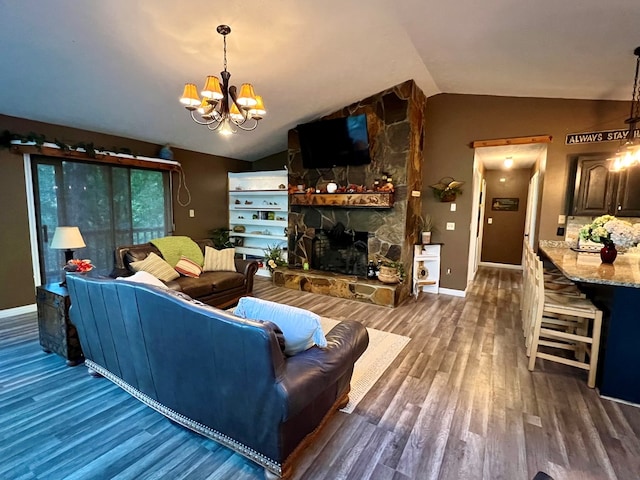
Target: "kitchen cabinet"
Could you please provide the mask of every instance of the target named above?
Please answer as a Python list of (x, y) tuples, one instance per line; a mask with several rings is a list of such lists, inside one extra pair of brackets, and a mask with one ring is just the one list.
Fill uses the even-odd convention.
[(635, 216), (640, 216), (640, 167), (636, 166), (620, 172), (613, 172), (609, 170), (608, 154), (593, 156), (581, 156), (577, 158), (575, 170), (575, 184), (571, 211), (570, 215), (581, 216), (596, 216), (608, 214), (624, 217)]

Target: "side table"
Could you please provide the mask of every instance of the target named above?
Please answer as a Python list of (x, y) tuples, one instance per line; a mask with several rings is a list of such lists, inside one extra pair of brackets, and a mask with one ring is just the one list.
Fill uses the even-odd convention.
[(66, 287), (55, 283), (38, 286), (36, 294), (40, 345), (45, 352), (49, 353), (54, 352), (66, 359), (67, 365), (74, 366), (83, 362), (84, 358), (79, 341), (76, 328), (69, 320), (69, 314), (70, 298)]

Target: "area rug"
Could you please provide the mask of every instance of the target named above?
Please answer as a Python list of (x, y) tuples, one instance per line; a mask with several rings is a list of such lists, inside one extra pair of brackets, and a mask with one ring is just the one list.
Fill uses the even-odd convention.
[[(407, 337), (374, 329), (366, 328), (369, 335), (369, 344), (367, 349), (355, 364), (351, 384), (351, 389), (349, 395), (349, 403), (341, 411), (347, 413), (352, 413), (357, 405), (364, 397), (411, 339)], [(340, 322), (321, 316), (321, 324), (325, 334)]]

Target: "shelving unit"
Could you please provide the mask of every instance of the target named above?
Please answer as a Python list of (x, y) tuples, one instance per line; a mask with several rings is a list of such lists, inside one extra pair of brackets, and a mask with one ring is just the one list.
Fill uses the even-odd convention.
[[(440, 271), (441, 244), (427, 244), (422, 246), (421, 254), (414, 255), (413, 266), (413, 292), (417, 299), (419, 292), (439, 293)], [(425, 275), (421, 275), (424, 270)]]
[[(245, 258), (255, 258), (262, 261), (265, 254), (264, 250), (270, 246), (281, 246), (286, 252), (287, 242), (288, 212), (288, 173), (285, 169), (281, 171), (268, 171), (233, 173), (228, 173), (229, 199), (229, 221), (230, 237), (235, 246), (236, 252), (240, 254)], [(258, 269), (258, 275), (265, 276), (271, 276), (266, 266)], [(243, 227), (245, 231), (234, 231)]]

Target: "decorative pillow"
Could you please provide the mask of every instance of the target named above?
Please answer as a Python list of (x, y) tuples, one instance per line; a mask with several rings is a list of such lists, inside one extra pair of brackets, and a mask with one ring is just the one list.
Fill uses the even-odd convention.
[(320, 316), (303, 309), (251, 297), (242, 297), (233, 313), (238, 317), (272, 322), (278, 326), (283, 332), (285, 344), (284, 354), (291, 356), (308, 349), (314, 345), (323, 348), (328, 345), (320, 323)]
[(139, 271), (134, 274), (129, 276), (123, 277), (117, 277), (116, 280), (121, 280), (121, 281), (137, 283), (146, 284), (154, 286), (165, 289), (169, 289), (163, 282), (153, 275), (145, 271)]
[(235, 255), (235, 248), (230, 248), (219, 250), (207, 246), (205, 247), (204, 264), (203, 271), (236, 271), (234, 259)]
[(130, 265), (136, 272), (141, 271), (147, 272), (159, 279), (166, 282), (179, 278), (179, 274), (163, 259), (154, 253), (152, 251), (144, 260), (130, 263)]
[(177, 263), (174, 268), (179, 273), (185, 276), (195, 278), (199, 277), (202, 272), (202, 267), (192, 260), (182, 255), (180, 259)]

